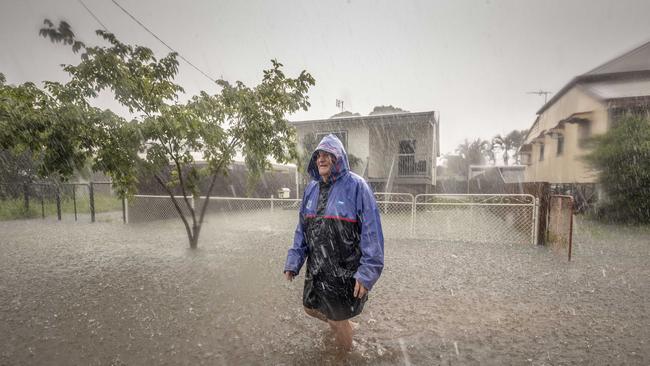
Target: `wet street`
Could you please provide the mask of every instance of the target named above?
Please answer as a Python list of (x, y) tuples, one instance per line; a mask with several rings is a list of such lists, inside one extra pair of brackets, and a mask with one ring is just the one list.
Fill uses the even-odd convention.
[(285, 256), (292, 239), (291, 225), (269, 221), (252, 224), (241, 218), (213, 219), (202, 232), (198, 250), (189, 250), (184, 230), (177, 221), (125, 225), (118, 222), (81, 223), (34, 220), (0, 222), (0, 365), (198, 365), (233, 365), (237, 364), (284, 365), (350, 364), (421, 365), (513, 364), (522, 365), (647, 365), (650, 361), (650, 229), (628, 228), (577, 221), (573, 262), (547, 248), (526, 245), (443, 242), (408, 239), (386, 239), (385, 270), (359, 318), (353, 353), (338, 353), (326, 325), (304, 315), (301, 304), (303, 273), (292, 284), (283, 280), (282, 272)]

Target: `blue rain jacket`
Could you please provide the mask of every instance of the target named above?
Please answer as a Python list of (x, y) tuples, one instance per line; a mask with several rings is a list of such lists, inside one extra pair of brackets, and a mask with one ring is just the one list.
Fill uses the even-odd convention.
[[(372, 190), (362, 177), (350, 171), (347, 155), (341, 142), (336, 136), (331, 134), (324, 137), (313, 153), (307, 170), (313, 179), (306, 187), (299, 215), (299, 222), (295, 231), (294, 242), (289, 250), (284, 270), (298, 274), (306, 258), (309, 257), (308, 271), (317, 278), (332, 277), (353, 277), (370, 290), (381, 275), (384, 263), (384, 241), (379, 212)], [(315, 158), (319, 149), (333, 154), (336, 158), (329, 181), (329, 193), (327, 197), (327, 203), (321, 202), (321, 212), (317, 215), (319, 191), (323, 183), (318, 171)]]

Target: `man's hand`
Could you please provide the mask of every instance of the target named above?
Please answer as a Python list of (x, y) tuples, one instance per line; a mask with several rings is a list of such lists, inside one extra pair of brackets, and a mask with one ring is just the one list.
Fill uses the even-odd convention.
[(284, 272), (286, 280), (291, 281), (292, 281), (295, 276), (294, 272), (290, 271), (286, 271)]
[(354, 297), (361, 299), (368, 293), (368, 291), (362, 283), (357, 280), (356, 281), (356, 282), (354, 290)]

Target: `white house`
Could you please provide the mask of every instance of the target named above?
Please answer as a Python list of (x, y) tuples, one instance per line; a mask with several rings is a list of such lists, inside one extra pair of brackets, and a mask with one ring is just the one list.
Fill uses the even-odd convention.
[(297, 128), (299, 147), (303, 155), (306, 146), (315, 144), (325, 135), (331, 133), (336, 135), (342, 142), (348, 154), (358, 158), (360, 163), (351, 167), (354, 172), (364, 177), (376, 192), (400, 192), (419, 193), (432, 192), (436, 179), (436, 160), (439, 155), (439, 114), (433, 110), (428, 112), (385, 114), (368, 116), (359, 116), (291, 122)]

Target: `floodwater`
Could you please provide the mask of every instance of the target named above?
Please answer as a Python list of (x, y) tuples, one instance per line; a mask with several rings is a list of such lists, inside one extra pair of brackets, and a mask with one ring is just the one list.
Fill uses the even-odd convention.
[(286, 251), (292, 240), (290, 225), (270, 221), (251, 222), (242, 217), (211, 217), (202, 235), (198, 250), (188, 250), (184, 229), (175, 221), (123, 225), (119, 221), (94, 223), (29, 220), (0, 223), (0, 365), (144, 365), (216, 365), (246, 364), (293, 365), (379, 364), (392, 365), (517, 364), (521, 365), (606, 364), (646, 365), (650, 363), (650, 267), (650, 230), (599, 225), (577, 221), (573, 262), (541, 246), (446, 242), (406, 239), (387, 239), (385, 269), (358, 321), (353, 352), (338, 352), (326, 325), (303, 314), (301, 302), (303, 273), (292, 284), (283, 280), (282, 271)]

